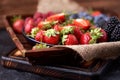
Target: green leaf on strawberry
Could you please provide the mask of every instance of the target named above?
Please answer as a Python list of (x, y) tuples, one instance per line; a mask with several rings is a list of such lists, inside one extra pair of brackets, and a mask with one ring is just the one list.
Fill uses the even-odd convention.
[(62, 44), (67, 45), (77, 45), (78, 43), (78, 41), (76, 37), (74, 36), (76, 35), (70, 34), (66, 34), (68, 35), (63, 35), (62, 40)]
[(43, 21), (45, 22), (40, 22), (38, 25), (39, 28), (41, 29), (48, 30), (46, 29), (51, 29), (52, 27), (53, 26), (58, 23), (58, 21), (54, 21), (48, 22), (50, 21)]
[(48, 48), (50, 47), (45, 44), (37, 44), (33, 46), (32, 50), (35, 50), (44, 48)]
[(45, 33), (45, 34), (47, 37), (56, 36), (56, 34), (59, 34), (59, 32), (53, 29), (48, 29)]
[(11, 20), (13, 24), (16, 20), (21, 19), (22, 19), (21, 15), (16, 15), (18, 16), (13, 16), (13, 17)]
[(31, 34), (29, 36), (33, 38), (35, 38), (36, 34), (39, 32), (39, 28), (37, 27), (33, 28), (32, 27)]
[(73, 19), (69, 19), (71, 20), (67, 20), (61, 24), (61, 26), (65, 26), (73, 23)]
[(68, 36), (67, 35), (63, 35), (62, 40), (62, 44), (64, 44), (64, 43), (67, 39)]
[(90, 32), (91, 36), (92, 39), (88, 42), (91, 44), (96, 43), (97, 42), (97, 38), (98, 40), (102, 35), (103, 37), (101, 30), (101, 28), (94, 28), (96, 29), (92, 29)]
[(74, 33), (74, 27), (72, 26), (66, 26), (68, 27), (64, 27), (61, 31), (61, 34), (64, 35), (70, 33)]

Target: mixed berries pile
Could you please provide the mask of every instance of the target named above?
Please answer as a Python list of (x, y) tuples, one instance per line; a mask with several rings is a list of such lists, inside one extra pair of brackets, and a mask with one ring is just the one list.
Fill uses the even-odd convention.
[[(38, 12), (33, 15), (33, 17), (28, 17), (24, 20), (24, 24), (22, 24), (24, 27), (24, 31), (26, 35), (36, 40), (37, 41), (42, 42), (47, 44), (56, 45), (71, 45), (86, 44), (90, 44), (102, 42), (113, 41), (119, 41), (120, 39), (120, 20), (116, 17), (111, 17), (104, 14), (99, 11), (94, 11), (90, 13), (85, 11), (83, 12), (71, 14), (69, 13), (52, 13), (54, 12), (43, 13), (45, 14)], [(44, 46), (40, 44), (40, 45), (37, 44), (37, 46), (42, 46)]]

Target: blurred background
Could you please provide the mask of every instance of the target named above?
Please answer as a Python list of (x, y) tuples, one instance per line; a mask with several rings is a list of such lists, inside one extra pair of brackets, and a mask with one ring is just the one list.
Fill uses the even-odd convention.
[[(41, 8), (44, 10), (43, 8), (45, 8), (45, 7), (48, 8), (51, 6), (56, 5), (60, 7), (59, 5), (63, 6), (61, 7), (66, 7), (65, 4), (63, 4), (62, 5), (62, 1), (64, 1), (63, 3), (69, 3), (67, 5), (68, 8), (68, 5), (70, 9), (75, 7), (77, 3), (77, 7), (80, 6), (88, 8), (90, 7), (95, 8), (102, 8), (109, 9), (116, 12), (119, 16), (120, 14), (120, 7), (118, 6), (120, 6), (119, 2), (120, 4), (120, 0), (19, 0), (20, 1), (16, 0), (1, 0), (0, 3), (0, 27), (4, 26), (3, 21), (3, 15), (14, 14), (33, 14), (36, 10), (37, 12), (38, 6), (38, 1), (39, 3), (39, 7), (40, 5), (44, 7)], [(75, 4), (72, 4), (73, 3)]]

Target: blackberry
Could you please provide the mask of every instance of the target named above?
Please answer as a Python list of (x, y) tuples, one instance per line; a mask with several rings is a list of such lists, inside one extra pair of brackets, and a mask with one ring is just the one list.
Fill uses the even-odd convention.
[(114, 17), (110, 17), (110, 19), (104, 24), (103, 29), (107, 32), (108, 36), (109, 40), (111, 36), (111, 34), (116, 26), (119, 22), (119, 19), (117, 17), (113, 16)]
[(111, 34), (110, 41), (120, 41), (120, 23), (117, 25), (116, 26), (112, 33)]

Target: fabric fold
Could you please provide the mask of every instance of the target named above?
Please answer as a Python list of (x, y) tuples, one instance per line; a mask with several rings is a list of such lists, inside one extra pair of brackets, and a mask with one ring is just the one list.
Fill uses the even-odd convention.
[(69, 48), (77, 52), (84, 60), (88, 61), (96, 58), (107, 59), (114, 59), (120, 56), (120, 41), (116, 41), (118, 42), (107, 42), (94, 44), (84, 45), (58, 45), (53, 47), (60, 47), (58, 48), (62, 47)]

